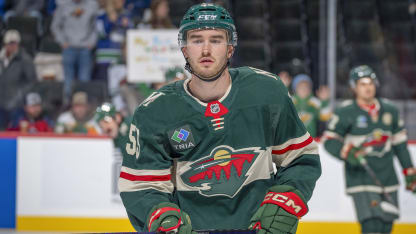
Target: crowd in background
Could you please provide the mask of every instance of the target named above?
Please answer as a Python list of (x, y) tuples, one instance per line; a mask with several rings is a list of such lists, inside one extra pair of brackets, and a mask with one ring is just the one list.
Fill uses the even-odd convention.
[[(154, 90), (158, 89), (164, 83), (132, 84), (127, 82), (126, 53), (126, 34), (128, 29), (152, 29), (175, 28), (169, 17), (169, 4), (167, 0), (35, 0), (31, 1), (23, 0), (16, 1), (2, 0), (0, 4), (0, 14), (2, 21), (2, 47), (0, 54), (0, 131), (18, 131), (34, 133), (43, 132), (99, 134), (99, 129), (94, 121), (95, 106), (101, 103), (93, 103), (89, 93), (82, 89), (76, 88), (93, 81), (101, 82), (107, 91), (107, 97), (116, 107), (118, 111), (126, 116), (132, 114), (134, 108)], [(36, 83), (50, 81), (62, 83), (62, 90), (56, 90), (61, 96), (58, 113), (49, 118), (48, 111), (43, 108), (46, 100), (42, 100), (43, 93), (33, 89)], [(173, 68), (164, 76), (169, 80), (175, 79), (171, 75)], [(18, 22), (30, 22), (20, 28)], [(35, 23), (33, 30), (29, 30), (31, 23)]]
[[(101, 103), (94, 103), (88, 92), (78, 88), (92, 81), (102, 82), (108, 94), (105, 101), (110, 101), (123, 116), (130, 116), (136, 107), (152, 92), (162, 86), (164, 83), (145, 83), (135, 84), (127, 82), (126, 51), (126, 34), (128, 29), (165, 29), (176, 28), (169, 16), (169, 0), (54, 0), (34, 1), (22, 0), (16, 1), (0, 0), (0, 14), (3, 26), (2, 40), (3, 44), (0, 54), (0, 131), (18, 131), (32, 133), (43, 132), (100, 134), (100, 130), (94, 118), (95, 107)], [(328, 105), (329, 91), (324, 87), (319, 89), (314, 97), (312, 81), (307, 74), (299, 74), (292, 79), (288, 71), (283, 71), (279, 74), (293, 95), (293, 100), (301, 118), (312, 135), (317, 137), (322, 132), (323, 124), (329, 119), (330, 113)], [(47, 81), (61, 82), (63, 90), (55, 90), (61, 94), (61, 102), (51, 110), (44, 107), (43, 93), (32, 89), (35, 84)], [(183, 68), (172, 68), (166, 75), (167, 80), (178, 79), (172, 74), (183, 74), (178, 78), (184, 78)], [(17, 25), (22, 19), (31, 20), (23, 29)], [(39, 38), (38, 46), (32, 45)], [(32, 25), (32, 30), (27, 30)]]

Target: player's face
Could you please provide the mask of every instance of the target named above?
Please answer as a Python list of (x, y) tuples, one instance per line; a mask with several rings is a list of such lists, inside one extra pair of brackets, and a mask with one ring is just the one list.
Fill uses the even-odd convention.
[(206, 77), (211, 77), (217, 74), (223, 67), (227, 63), (228, 59), (232, 56), (233, 47), (227, 44), (227, 34), (225, 30), (219, 29), (211, 29), (209, 30), (193, 30), (187, 33), (187, 45), (183, 49), (184, 54), (191, 66), (194, 72), (201, 76)]
[(356, 95), (357, 99), (361, 99), (366, 101), (370, 101), (375, 97), (376, 91), (376, 86), (373, 80), (370, 78), (365, 77), (360, 79), (356, 82), (356, 86), (354, 90)]
[(113, 138), (117, 137), (118, 133), (118, 125), (114, 118), (108, 117), (99, 121), (99, 125), (105, 135), (109, 136), (112, 138)]

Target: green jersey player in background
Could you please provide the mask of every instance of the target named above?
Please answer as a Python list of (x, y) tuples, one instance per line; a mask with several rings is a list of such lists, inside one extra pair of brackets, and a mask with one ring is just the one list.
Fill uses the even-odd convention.
[[(345, 161), (346, 191), (353, 199), (357, 216), (363, 233), (391, 233), (393, 221), (398, 218), (398, 203), (397, 199), (398, 181), (393, 165), (393, 156), (396, 155), (403, 169), (406, 178), (407, 188), (414, 193), (416, 192), (416, 170), (413, 166), (407, 147), (407, 137), (403, 122), (400, 118), (397, 108), (387, 100), (375, 97), (378, 80), (373, 70), (366, 64), (352, 69), (350, 73), (350, 85), (355, 94), (355, 99), (346, 101), (336, 110), (329, 123), (323, 138), (324, 146), (330, 154)], [(366, 170), (365, 166), (369, 167), (374, 174)]]
[[(132, 225), (139, 231), (176, 231), (180, 233), (190, 233), (194, 230), (221, 229), (259, 229), (259, 233), (296, 233), (299, 218), (308, 212), (307, 202), (311, 197), (315, 184), (321, 173), (320, 161), (316, 145), (299, 118), (286, 88), (277, 76), (258, 69), (247, 67), (229, 69), (229, 63), (237, 43), (237, 35), (233, 20), (225, 9), (216, 5), (203, 3), (190, 8), (181, 21), (179, 32), (179, 44), (187, 63), (186, 68), (192, 74), (191, 78), (174, 82), (153, 93), (136, 109), (124, 150), (119, 184), (122, 200)], [(172, 161), (177, 160), (176, 174), (171, 174)], [(176, 179), (176, 187), (170, 182), (173, 175)]]
[(95, 119), (101, 129), (103, 134), (108, 136), (113, 139), (114, 149), (113, 153), (112, 176), (113, 179), (112, 184), (112, 200), (116, 202), (121, 202), (118, 187), (118, 177), (119, 177), (122, 160), (122, 151), (121, 149), (125, 147), (125, 143), (124, 139), (128, 134), (129, 127), (131, 122), (131, 117), (124, 117), (119, 111), (118, 113), (113, 103), (105, 102), (96, 108)]

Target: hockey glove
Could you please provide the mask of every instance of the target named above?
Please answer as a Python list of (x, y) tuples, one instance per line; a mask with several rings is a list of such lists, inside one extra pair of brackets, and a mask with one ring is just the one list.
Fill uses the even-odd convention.
[(175, 204), (167, 202), (163, 202), (153, 207), (148, 216), (146, 224), (147, 224), (147, 230), (150, 232), (165, 232), (169, 233), (190, 234), (196, 234), (196, 232), (192, 231), (191, 221), (190, 220), (189, 215), (179, 209), (179, 207)]
[(365, 155), (364, 149), (360, 147), (356, 147), (352, 144), (351, 143), (349, 144), (344, 145), (341, 151), (341, 158), (345, 160), (348, 163), (354, 166), (359, 165), (360, 163), (360, 159), (364, 157)]
[(407, 168), (403, 170), (404, 176), (405, 174), (406, 185), (406, 189), (411, 191), (412, 192), (416, 194), (416, 168)]
[(270, 188), (269, 189), (262, 203), (251, 219), (249, 229), (257, 229), (259, 234), (277, 234), (296, 233), (299, 218), (306, 214), (308, 212), (308, 208), (303, 197), (300, 192), (291, 186), (285, 185), (278, 185)]

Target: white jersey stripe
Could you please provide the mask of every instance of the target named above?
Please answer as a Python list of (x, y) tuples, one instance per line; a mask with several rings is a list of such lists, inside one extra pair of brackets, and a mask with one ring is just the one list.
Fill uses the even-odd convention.
[[(383, 192), (382, 187), (381, 187), (374, 185), (362, 185), (358, 186), (355, 186), (347, 188), (346, 191), (349, 194), (363, 192), (368, 192), (381, 193)], [(392, 186), (388, 186), (384, 187), (385, 192), (389, 192), (388, 193), (397, 191), (399, 189), (399, 185), (394, 185)]]
[(323, 141), (330, 139), (334, 139), (338, 140), (342, 142), (344, 141), (344, 138), (340, 135), (332, 131), (324, 131), (323, 136)]
[(312, 141), (312, 142), (305, 146), (301, 148), (294, 150), (290, 150), (286, 152), (283, 154), (272, 154), (272, 158), (274, 163), (276, 163), (276, 166), (286, 167), (287, 166), (294, 160), (302, 155), (307, 154), (314, 154), (318, 155), (318, 147), (315, 141)]
[(167, 175), (171, 173), (171, 171), (170, 169), (156, 170), (139, 170), (130, 168), (123, 166), (122, 165), (121, 172), (125, 172), (132, 175), (139, 176), (160, 176)]
[(119, 191), (122, 192), (131, 192), (145, 190), (153, 189), (161, 192), (168, 193), (172, 193), (174, 188), (173, 184), (170, 180), (168, 181), (132, 181), (121, 178), (119, 178), (118, 185)]
[(396, 133), (392, 136), (392, 143), (393, 145), (397, 145), (407, 141), (407, 133), (406, 129), (404, 129)]
[(271, 149), (276, 151), (284, 149), (291, 145), (298, 144), (303, 142), (307, 140), (310, 136), (311, 135), (307, 132), (302, 136), (297, 138), (293, 138), (287, 141), (282, 144), (275, 146), (271, 147), (273, 148)]

